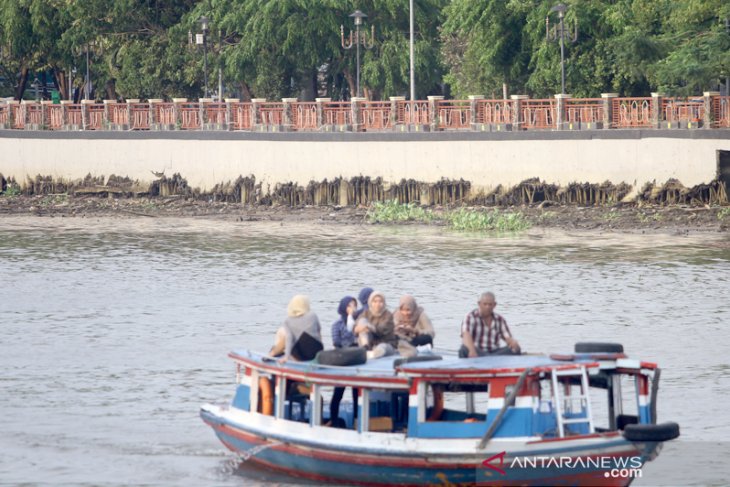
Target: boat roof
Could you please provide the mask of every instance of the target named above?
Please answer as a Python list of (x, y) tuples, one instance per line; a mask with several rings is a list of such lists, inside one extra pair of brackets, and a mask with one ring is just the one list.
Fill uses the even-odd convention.
[(275, 359), (264, 354), (247, 350), (237, 350), (228, 354), (234, 361), (259, 371), (281, 375), (300, 380), (311, 380), (316, 382), (343, 381), (353, 384), (375, 381), (397, 384), (406, 384), (409, 378), (416, 377), (449, 378), (449, 379), (519, 375), (527, 369), (531, 369), (535, 372), (546, 371), (553, 369), (569, 369), (582, 367), (598, 367), (597, 358), (592, 354), (550, 356), (542, 354), (518, 355), (501, 355), (472, 358), (462, 358), (437, 352), (433, 354), (442, 359), (402, 363), (396, 366), (396, 361), (404, 359), (400, 355), (396, 355), (369, 360), (364, 364), (348, 366), (338, 366), (324, 365), (313, 362), (299, 362), (291, 360), (281, 364)]

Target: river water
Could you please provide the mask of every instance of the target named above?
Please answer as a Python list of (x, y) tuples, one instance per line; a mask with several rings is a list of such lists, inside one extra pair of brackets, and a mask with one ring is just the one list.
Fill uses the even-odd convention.
[(385, 292), (392, 306), (402, 292), (414, 294), (435, 323), (438, 349), (457, 350), (460, 318), (474, 306), (479, 291), (494, 290), (502, 313), (525, 351), (570, 351), (575, 341), (619, 341), (631, 356), (659, 363), (663, 369), (658, 415), (681, 424), (682, 438), (666, 446), (657, 460), (647, 465), (636, 485), (725, 485), (730, 422), (726, 408), (730, 394), (730, 245), (721, 235), (661, 236), (529, 232), (515, 237), (463, 234), (439, 228), (322, 225), (298, 223), (239, 223), (189, 219), (78, 219), (2, 218), (0, 228), (0, 485), (180, 485), (203, 486), (302, 485), (300, 481), (240, 465), (197, 417), (200, 403), (229, 401), (233, 390), (234, 370), (225, 353), (234, 348), (266, 349), (292, 294), (307, 293), (324, 326), (326, 345), (339, 298), (369, 285)]

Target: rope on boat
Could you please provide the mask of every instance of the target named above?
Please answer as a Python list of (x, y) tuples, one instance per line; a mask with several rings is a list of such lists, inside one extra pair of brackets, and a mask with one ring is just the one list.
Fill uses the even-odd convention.
[(515, 386), (507, 397), (506, 397), (502, 408), (493, 422), (482, 438), (479, 444), (479, 448), (483, 449), (492, 437), (500, 425), (504, 415), (509, 407), (515, 399), (519, 391), (522, 387), (527, 377), (533, 370), (529, 368), (523, 371), (518, 380)]
[(282, 444), (282, 442), (277, 441), (273, 441), (262, 445), (258, 445), (247, 450), (239, 452), (239, 457), (243, 462), (247, 461), (259, 453), (269, 448)]

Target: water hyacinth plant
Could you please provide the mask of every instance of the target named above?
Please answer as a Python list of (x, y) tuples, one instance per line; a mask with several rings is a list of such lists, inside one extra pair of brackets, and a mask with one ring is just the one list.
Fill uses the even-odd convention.
[(507, 213), (501, 213), (495, 209), (490, 212), (483, 212), (461, 208), (461, 209), (449, 212), (447, 216), (450, 226), (458, 230), (481, 231), (513, 232), (525, 230), (531, 226), (525, 217), (521, 212)]
[(464, 208), (448, 211), (438, 214), (429, 209), (422, 208), (414, 203), (402, 204), (392, 200), (390, 201), (373, 203), (368, 211), (367, 216), (368, 221), (375, 223), (416, 222), (426, 223), (435, 222), (442, 222), (455, 229), (467, 231), (484, 231), (513, 232), (525, 230), (530, 227), (530, 223), (521, 212), (501, 213), (496, 209), (489, 211), (482, 211)]
[(424, 209), (414, 203), (402, 204), (393, 199), (385, 202), (374, 202), (368, 210), (367, 217), (370, 222), (377, 223), (408, 222), (408, 221), (417, 222), (429, 222), (434, 220), (434, 214), (429, 210)]

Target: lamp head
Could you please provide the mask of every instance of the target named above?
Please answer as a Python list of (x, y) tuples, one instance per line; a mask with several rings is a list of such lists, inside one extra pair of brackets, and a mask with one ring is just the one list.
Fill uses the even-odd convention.
[(568, 7), (564, 4), (560, 3), (550, 9), (551, 12), (557, 12), (560, 18), (563, 18), (565, 13), (566, 12)]
[(197, 21), (201, 24), (201, 29), (205, 32), (207, 32), (209, 27), (209, 19), (205, 16), (201, 16), (199, 20)]
[(354, 20), (355, 25), (358, 26), (362, 25), (363, 19), (368, 17), (368, 16), (359, 10), (356, 10), (355, 12), (349, 15), (349, 17), (353, 18)]

